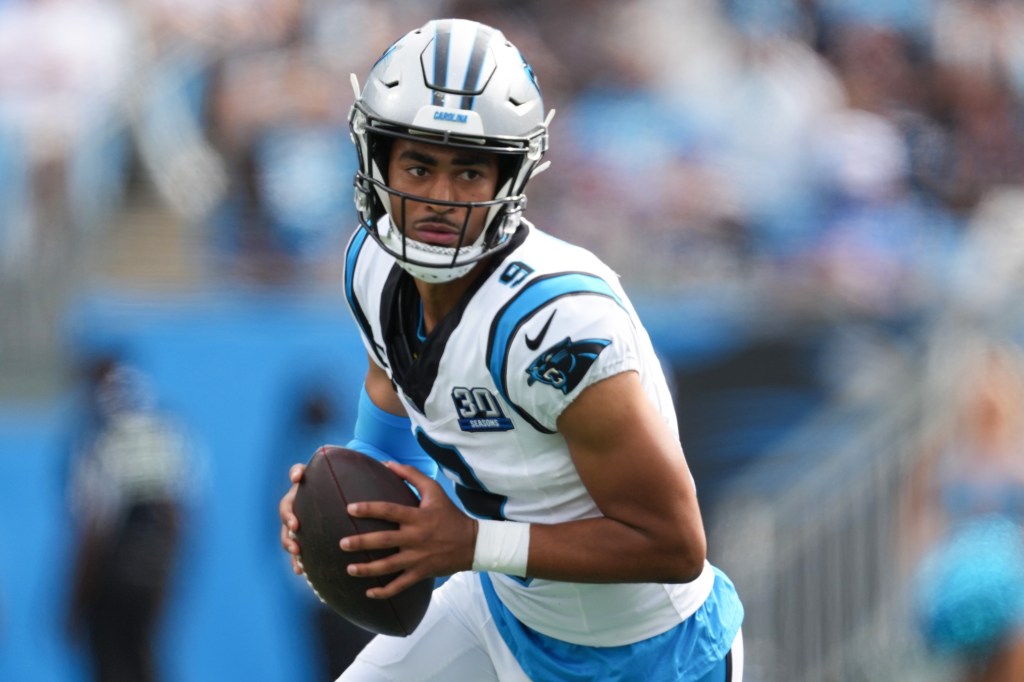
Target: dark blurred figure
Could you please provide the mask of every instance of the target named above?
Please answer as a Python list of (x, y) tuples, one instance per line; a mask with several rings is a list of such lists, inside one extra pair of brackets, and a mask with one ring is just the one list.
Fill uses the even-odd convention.
[(152, 389), (144, 374), (114, 357), (101, 357), (90, 364), (85, 379), (86, 415), (73, 444), (70, 485), (71, 508), (78, 525), (79, 542), (73, 564), (68, 627), (69, 638), (86, 644), (93, 679), (103, 682), (150, 682), (161, 679), (154, 646), (173, 579), (182, 538), (188, 445), (183, 429), (167, 416), (156, 411)]

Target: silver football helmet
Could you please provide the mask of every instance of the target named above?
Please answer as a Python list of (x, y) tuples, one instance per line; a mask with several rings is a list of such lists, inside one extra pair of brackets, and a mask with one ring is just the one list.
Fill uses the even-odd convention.
[[(524, 189), (529, 178), (544, 167), (539, 165), (548, 145), (548, 125), (535, 75), (520, 53), (498, 30), (473, 21), (457, 19), (434, 20), (398, 39), (375, 63), (361, 92), (353, 74), (356, 99), (349, 116), (351, 134), (357, 150), (359, 167), (355, 177), (355, 201), (362, 227), (413, 276), (427, 282), (450, 281), (466, 274), (476, 262), (506, 245), (518, 226), (526, 200)], [(429, 245), (406, 238), (400, 228), (401, 216), (390, 215), (392, 195), (409, 202), (425, 199), (389, 189), (387, 174), (389, 150), (397, 137), (498, 154), (500, 175), (494, 200), (477, 202), (432, 202), (468, 208), (457, 247)], [(464, 243), (470, 211), (487, 210), (485, 229), (473, 243)]]

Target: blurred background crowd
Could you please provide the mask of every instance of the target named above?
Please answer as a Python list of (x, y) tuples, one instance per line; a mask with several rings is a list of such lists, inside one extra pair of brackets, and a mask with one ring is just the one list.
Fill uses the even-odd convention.
[(306, 460), (319, 443), (346, 441), (364, 356), (341, 299), (342, 250), (357, 223), (351, 200), (355, 158), (345, 119), (354, 97), (348, 74), (362, 76), (393, 39), (435, 16), (462, 16), (498, 26), (532, 64), (553, 119), (550, 170), (530, 184), (527, 217), (548, 232), (593, 249), (619, 272), (645, 318), (674, 384), (684, 448), (699, 485), (713, 560), (732, 574), (747, 604), (748, 680), (1020, 680), (1024, 647), (1013, 634), (1024, 630), (1024, 379), (1020, 349), (1024, 243), (1024, 4), (1010, 0), (0, 0), (0, 498), (6, 515), (0, 564), (0, 679), (133, 679), (329, 679), (343, 663), (343, 645), (277, 547), (276, 505), (290, 462)]

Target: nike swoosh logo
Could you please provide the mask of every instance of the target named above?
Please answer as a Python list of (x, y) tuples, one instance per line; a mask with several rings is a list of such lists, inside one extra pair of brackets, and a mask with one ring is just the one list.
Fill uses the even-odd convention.
[(527, 347), (531, 350), (537, 350), (545, 337), (552, 321), (557, 311), (556, 308), (551, 314), (537, 336), (532, 339), (528, 336), (526, 336), (525, 340)]

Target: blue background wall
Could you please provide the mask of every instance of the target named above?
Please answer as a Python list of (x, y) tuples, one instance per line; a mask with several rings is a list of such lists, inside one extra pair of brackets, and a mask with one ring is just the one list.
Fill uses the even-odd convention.
[[(269, 681), (311, 679), (312, 637), (302, 613), (313, 604), (302, 580), (292, 575), (277, 540), (276, 500), (287, 487), (287, 463), (306, 460), (313, 452), (296, 443), (296, 452), (281, 451), (296, 389), (315, 378), (334, 388), (342, 416), (337, 441), (347, 441), (347, 423), (365, 364), (364, 351), (340, 301), (232, 294), (194, 299), (149, 301), (107, 294), (81, 302), (70, 321), (68, 333), (77, 352), (114, 347), (128, 354), (155, 379), (163, 406), (179, 417), (195, 437), (198, 476), (187, 542), (163, 640), (162, 657), (171, 680), (257, 679)], [(63, 634), (68, 572), (76, 535), (65, 505), (66, 439), (77, 407), (71, 394), (38, 405), (0, 407), (0, 530), (0, 680), (82, 680), (80, 653), (68, 646)]]

